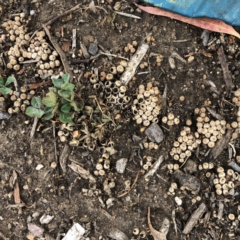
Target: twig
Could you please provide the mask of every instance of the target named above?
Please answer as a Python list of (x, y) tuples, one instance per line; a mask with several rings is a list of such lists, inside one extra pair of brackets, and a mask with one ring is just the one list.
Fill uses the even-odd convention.
[(223, 216), (224, 205), (222, 201), (219, 201), (219, 205), (218, 212), (217, 216), (218, 220), (221, 220)]
[(68, 73), (70, 76), (70, 82), (72, 82), (73, 76), (72, 72), (68, 63), (68, 61), (64, 52), (62, 51), (57, 42), (51, 35), (49, 30), (45, 24), (42, 24), (42, 28), (43, 27), (45, 31), (48, 36), (49, 39), (53, 46), (60, 56), (62, 63), (64, 67), (65, 73)]
[(30, 134), (30, 138), (34, 138), (33, 137), (35, 133), (39, 118), (35, 116), (34, 119), (34, 120)]
[(206, 205), (203, 203), (201, 203), (199, 207), (194, 211), (187, 223), (185, 227), (184, 226), (183, 234), (187, 234), (191, 232), (191, 231), (198, 221), (202, 216), (207, 209)]
[(116, 13), (120, 15), (128, 17), (137, 19), (141, 19), (141, 17), (135, 15), (122, 12), (114, 11)]
[(157, 171), (164, 159), (165, 158), (161, 155), (158, 159), (158, 160), (155, 161), (152, 167), (144, 176), (145, 180), (149, 178), (151, 176), (153, 176), (156, 171)]
[(123, 59), (129, 61), (129, 59), (127, 58), (112, 54), (101, 52), (100, 53), (96, 55), (91, 57), (90, 60), (91, 60), (95, 59), (101, 55), (111, 56), (117, 58)]
[(60, 165), (64, 174), (65, 173), (67, 172), (66, 164), (67, 166), (67, 159), (70, 153), (70, 149), (68, 145), (69, 144), (65, 144), (64, 148), (63, 149), (59, 159)]
[(218, 54), (221, 66), (223, 71), (223, 75), (226, 86), (227, 93), (228, 93), (229, 95), (232, 90), (233, 85), (231, 75), (229, 71), (228, 66), (226, 60), (225, 53), (224, 55), (223, 47), (221, 46), (218, 51)]
[(53, 132), (54, 144), (55, 158), (56, 162), (58, 162), (57, 152), (56, 139), (56, 129), (55, 122), (52, 122)]
[(27, 85), (29, 89), (36, 89), (42, 86), (51, 82), (51, 80), (46, 80), (48, 81), (44, 81), (37, 83), (29, 84)]
[(18, 83), (14, 75), (12, 75), (12, 76), (14, 80), (14, 83), (13, 81), (15, 89), (17, 93), (18, 94), (16, 94), (18, 98), (20, 95), (19, 86), (18, 88)]
[(72, 29), (72, 49), (75, 49), (76, 47), (76, 29)]
[(176, 214), (175, 209), (173, 209), (172, 212), (172, 217), (175, 231), (177, 237), (177, 226), (175, 216), (175, 212)]
[(137, 173), (136, 177), (132, 185), (129, 189), (129, 190), (124, 193), (117, 196), (119, 198), (120, 198), (126, 195), (132, 190), (138, 179), (140, 173), (140, 169)]
[(20, 64), (27, 64), (39, 62), (39, 60), (28, 60), (20, 62)]
[(228, 144), (230, 145), (233, 150), (234, 154), (233, 156), (235, 157), (236, 155), (236, 150), (233, 144), (229, 142)]
[(120, 79), (123, 85), (127, 85), (134, 75), (138, 66), (143, 58), (147, 52), (149, 48), (149, 45), (145, 43), (143, 43), (143, 44), (139, 46), (136, 52), (131, 58), (128, 64), (128, 65), (122, 75)]
[(81, 4), (77, 4), (77, 5), (65, 12), (64, 12), (61, 14), (48, 21), (48, 22), (43, 25), (47, 26), (52, 24), (52, 23), (56, 21), (60, 18), (74, 11), (79, 9), (80, 5)]

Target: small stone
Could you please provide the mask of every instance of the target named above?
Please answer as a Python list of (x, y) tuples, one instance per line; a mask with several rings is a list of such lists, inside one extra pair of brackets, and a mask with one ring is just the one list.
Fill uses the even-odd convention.
[(153, 123), (146, 129), (145, 133), (150, 141), (159, 143), (163, 141), (163, 133), (161, 129), (157, 123)]
[(44, 230), (44, 229), (40, 227), (35, 224), (31, 223), (28, 223), (28, 229), (35, 237), (39, 237), (43, 234)]
[(55, 169), (57, 167), (57, 163), (55, 161), (51, 163), (51, 168)]
[(39, 219), (41, 220), (39, 220), (41, 224), (47, 224), (51, 221), (53, 221), (51, 220), (55, 217), (54, 216), (50, 216), (50, 215), (43, 214), (43, 216)]
[(90, 43), (88, 51), (91, 55), (96, 55), (98, 51), (98, 47), (97, 43), (93, 43), (95, 42), (91, 43)]
[(116, 169), (118, 173), (124, 173), (128, 159), (126, 158), (122, 158), (118, 160), (117, 159), (116, 165)]
[(194, 61), (194, 56), (190, 56), (187, 61), (189, 62), (187, 63), (190, 63)]
[(37, 171), (41, 170), (44, 166), (42, 164), (38, 164), (36, 168)]

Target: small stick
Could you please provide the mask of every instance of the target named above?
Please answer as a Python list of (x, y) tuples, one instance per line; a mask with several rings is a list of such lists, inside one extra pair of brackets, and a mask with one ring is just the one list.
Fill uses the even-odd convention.
[(125, 70), (120, 79), (123, 85), (127, 85), (134, 75), (138, 66), (143, 58), (147, 52), (149, 48), (149, 45), (145, 43), (144, 43), (140, 46), (139, 46), (135, 54), (133, 55), (128, 63), (128, 65)]
[(63, 149), (59, 159), (60, 165), (64, 174), (67, 172), (67, 168), (66, 167), (67, 163), (67, 159), (70, 153), (70, 149), (68, 145), (69, 144), (65, 144), (64, 148)]
[(56, 139), (56, 129), (55, 122), (52, 122), (53, 132), (54, 144), (55, 158), (56, 162), (58, 162), (57, 152)]
[(199, 207), (194, 211), (187, 223), (182, 233), (185, 234), (186, 234), (190, 233), (193, 228), (196, 224), (197, 222), (202, 216), (207, 209), (206, 205), (203, 203), (201, 203)]
[(35, 116), (34, 119), (34, 120), (30, 134), (30, 138), (34, 138), (33, 137), (35, 133), (39, 118)]
[(117, 196), (118, 198), (122, 197), (126, 195), (132, 190), (138, 179), (140, 173), (140, 169), (137, 173), (136, 177), (132, 185), (129, 190), (124, 193)]
[(177, 237), (177, 227), (175, 215), (176, 211), (175, 213), (175, 209), (173, 209), (172, 212), (172, 217), (175, 231)]
[(72, 49), (75, 49), (76, 47), (76, 29), (72, 29)]
[(12, 75), (12, 76), (14, 80), (14, 83), (13, 81), (15, 89), (17, 93), (18, 94), (16, 94), (18, 98), (20, 95), (19, 86), (18, 88), (18, 83), (14, 75)]
[(73, 76), (72, 71), (70, 69), (70, 65), (69, 67), (68, 61), (64, 52), (62, 51), (57, 42), (51, 35), (49, 30), (45, 24), (42, 24), (42, 28), (43, 27), (45, 31), (48, 36), (49, 39), (53, 46), (60, 56), (62, 63), (64, 67), (65, 73), (68, 73), (70, 76), (70, 82), (72, 82)]
[(233, 144), (229, 142), (228, 144), (230, 145), (234, 153), (233, 157), (234, 156), (235, 158), (236, 154), (236, 150)]
[(128, 17), (137, 19), (141, 19), (141, 17), (135, 15), (122, 12), (114, 11), (116, 13), (120, 15)]
[(144, 176), (145, 180), (149, 178), (149, 177), (154, 175), (155, 173), (159, 168), (164, 159), (163, 155), (162, 157), (161, 155), (158, 159), (158, 160), (155, 161), (152, 167)]
[(39, 62), (39, 60), (28, 60), (20, 62), (20, 64), (26, 64)]
[(226, 87), (226, 89), (227, 91), (229, 95), (232, 90), (233, 84), (231, 75), (229, 70), (228, 67), (225, 55), (223, 49), (223, 47), (221, 46), (218, 51), (218, 54), (221, 66), (223, 71), (223, 76), (225, 81)]
[(221, 220), (223, 216), (224, 205), (222, 201), (219, 201), (219, 205), (218, 214), (217, 216), (218, 220)]
[(37, 83), (29, 84), (27, 85), (29, 89), (36, 89), (42, 86), (51, 82), (51, 80), (46, 80), (48, 81), (44, 81)]

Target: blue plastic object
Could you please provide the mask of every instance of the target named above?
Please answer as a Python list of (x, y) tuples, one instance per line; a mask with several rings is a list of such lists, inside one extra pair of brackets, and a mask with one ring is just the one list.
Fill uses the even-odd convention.
[(240, 26), (240, 0), (141, 0), (142, 2), (170, 11), (189, 17), (194, 18), (206, 17), (221, 20), (231, 25), (236, 26)]

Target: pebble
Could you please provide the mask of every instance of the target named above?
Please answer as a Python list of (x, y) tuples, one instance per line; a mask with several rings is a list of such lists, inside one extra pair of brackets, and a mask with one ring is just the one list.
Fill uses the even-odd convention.
[(35, 237), (39, 237), (43, 234), (44, 230), (44, 229), (40, 227), (35, 224), (31, 223), (28, 223), (28, 229)]
[(42, 169), (44, 166), (42, 164), (38, 164), (36, 168), (37, 171), (38, 169), (38, 171)]
[(194, 56), (190, 56), (187, 61), (189, 62), (187, 63), (190, 63), (194, 61)]
[(153, 123), (146, 129), (145, 133), (150, 141), (159, 143), (163, 141), (163, 136), (164, 136), (162, 131), (158, 124), (157, 123)]
[(55, 169), (57, 167), (57, 163), (56, 162), (52, 162), (51, 164), (51, 168)]
[(12, 116), (8, 113), (4, 112), (0, 112), (0, 120), (7, 119), (8, 119)]
[(39, 220), (41, 224), (47, 224), (51, 221), (53, 221), (51, 220), (55, 217), (53, 216), (48, 215), (44, 214), (43, 214), (41, 218)]
[(91, 43), (90, 43), (88, 51), (91, 55), (96, 55), (98, 51), (98, 47), (97, 43), (93, 43), (95, 42)]
[(116, 165), (116, 169), (118, 173), (124, 173), (128, 159), (126, 158), (119, 158), (121, 159), (117, 160)]

